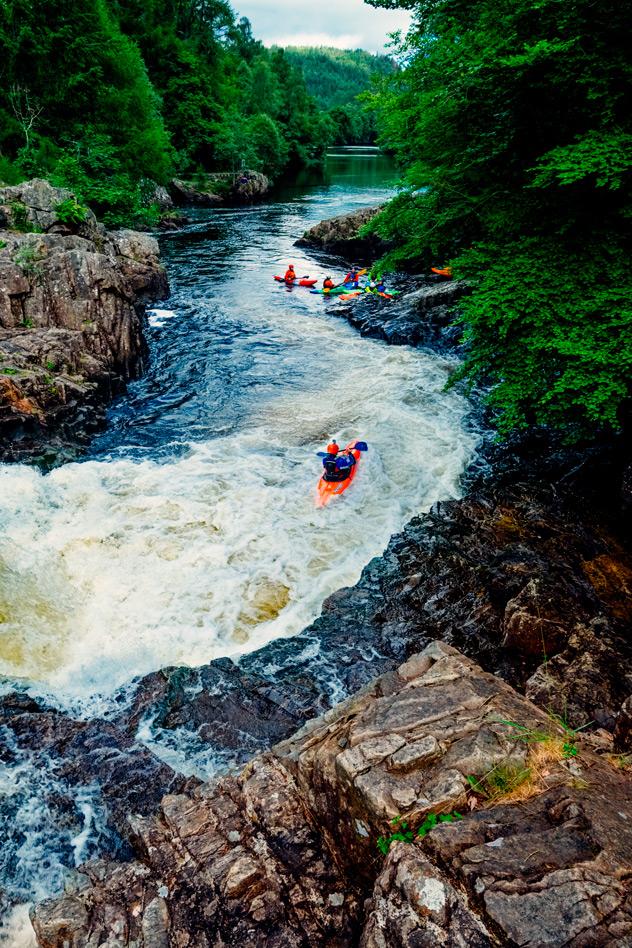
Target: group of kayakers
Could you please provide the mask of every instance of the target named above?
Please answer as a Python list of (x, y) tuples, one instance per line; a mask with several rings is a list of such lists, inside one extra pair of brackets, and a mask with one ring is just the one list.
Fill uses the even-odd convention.
[[(335, 284), (330, 275), (323, 278), (322, 289), (325, 293), (340, 287), (344, 287), (350, 290), (358, 289), (360, 285), (360, 277), (367, 273), (367, 269), (361, 269), (356, 266), (352, 266), (341, 282)], [(368, 282), (363, 288), (367, 292), (382, 293), (386, 293), (386, 287), (382, 278), (376, 279), (370, 276)], [(292, 285), (298, 280), (293, 264), (289, 264), (283, 279), (287, 285)]]

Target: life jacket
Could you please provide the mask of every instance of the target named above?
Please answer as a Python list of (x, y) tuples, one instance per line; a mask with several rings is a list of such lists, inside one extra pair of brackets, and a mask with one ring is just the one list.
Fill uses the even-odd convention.
[(329, 279), (325, 279), (323, 282), (323, 288), (330, 289), (334, 287), (334, 285), (333, 281)]
[(296, 275), (294, 270), (293, 269), (289, 269), (285, 274), (284, 279), (287, 282), (292, 282), (296, 279)]

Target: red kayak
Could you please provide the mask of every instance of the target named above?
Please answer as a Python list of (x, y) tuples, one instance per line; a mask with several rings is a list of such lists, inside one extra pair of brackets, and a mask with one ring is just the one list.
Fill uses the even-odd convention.
[(329, 503), (333, 497), (341, 494), (346, 491), (354, 479), (358, 470), (361, 451), (355, 448), (355, 445), (359, 443), (358, 439), (354, 439), (342, 450), (350, 452), (356, 461), (350, 471), (349, 476), (342, 481), (327, 481), (323, 473), (318, 483), (317, 488), (316, 507), (323, 507)]
[(317, 279), (309, 279), (305, 278), (293, 281), (286, 281), (284, 277), (278, 275), (274, 275), (274, 280), (278, 282), (284, 283), (288, 286), (293, 286), (295, 285), (307, 287), (313, 287), (317, 283)]

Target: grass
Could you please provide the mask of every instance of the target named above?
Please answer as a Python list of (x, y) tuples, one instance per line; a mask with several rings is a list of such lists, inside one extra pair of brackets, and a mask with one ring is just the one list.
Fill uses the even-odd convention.
[(547, 730), (530, 727), (513, 721), (498, 722), (512, 729), (512, 738), (528, 745), (526, 763), (519, 763), (508, 758), (497, 765), (481, 777), (468, 776), (468, 782), (472, 791), (489, 804), (521, 802), (546, 790), (551, 784), (551, 778), (569, 780), (569, 771), (563, 764), (579, 756), (579, 732), (590, 725), (585, 725), (581, 728), (571, 728), (566, 721), (557, 715), (549, 713), (551, 727)]

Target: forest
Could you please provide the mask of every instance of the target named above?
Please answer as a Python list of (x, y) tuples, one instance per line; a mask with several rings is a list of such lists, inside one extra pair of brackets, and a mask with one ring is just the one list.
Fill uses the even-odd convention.
[(423, 270), (431, 264), (451, 265), (455, 276), (467, 279), (470, 291), (460, 308), (468, 354), (459, 374), (470, 386), (484, 384), (501, 433), (543, 425), (562, 430), (567, 441), (599, 437), (629, 426), (632, 385), (632, 257), (631, 253), (632, 65), (627, 44), (629, 15), (626, 7), (609, 0), (433, 0), (371, 0), (374, 6), (412, 8), (414, 25), (398, 51), (406, 67), (384, 78), (372, 101), (379, 117), (380, 143), (395, 153), (403, 174), (401, 191), (376, 221), (375, 228), (395, 244), (384, 268)]
[(374, 81), (395, 71), (396, 65), (392, 57), (370, 53), (361, 49), (343, 50), (331, 47), (286, 47), (285, 52), (288, 59), (302, 71), (308, 91), (316, 100), (319, 106), (326, 111), (333, 124), (334, 144), (347, 145), (372, 144), (377, 140), (377, 112), (364, 101), (364, 96), (371, 88)]
[(301, 167), (319, 167), (332, 136), (332, 122), (308, 93), (300, 71), (280, 49), (269, 51), (253, 37), (248, 20), (236, 18), (225, 0), (54, 0), (36, 5), (27, 0), (0, 0), (0, 180), (10, 184), (37, 174), (72, 189), (108, 223), (150, 223), (157, 210), (148, 203), (154, 182), (165, 183), (171, 175), (248, 168), (264, 171), (271, 179)]

